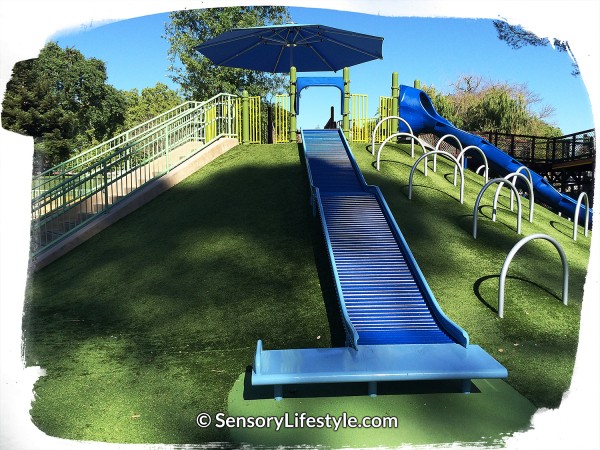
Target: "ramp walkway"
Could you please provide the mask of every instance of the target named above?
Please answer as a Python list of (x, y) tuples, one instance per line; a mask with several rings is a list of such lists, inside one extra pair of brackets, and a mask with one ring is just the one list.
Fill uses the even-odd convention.
[(67, 241), (123, 203), (192, 158), (202, 158), (202, 153), (220, 140), (237, 137), (236, 97), (228, 94), (220, 94), (204, 102), (186, 102), (168, 111), (33, 177), (31, 199), (31, 262), (34, 267), (40, 267), (39, 261), (47, 259), (47, 254), (68, 248)]
[(368, 381), (370, 395), (375, 395), (377, 381), (404, 380), (462, 379), (463, 391), (468, 393), (471, 378), (505, 378), (508, 374), (505, 368), (478, 346), (470, 345), (467, 333), (450, 320), (440, 309), (390, 211), (379, 189), (366, 183), (340, 130), (304, 130), (302, 135), (306, 165), (310, 181), (313, 210), (319, 212), (346, 333), (346, 348), (325, 349), (262, 350), (262, 342), (258, 341), (252, 384), (274, 384), (276, 399), (281, 397), (281, 384)]

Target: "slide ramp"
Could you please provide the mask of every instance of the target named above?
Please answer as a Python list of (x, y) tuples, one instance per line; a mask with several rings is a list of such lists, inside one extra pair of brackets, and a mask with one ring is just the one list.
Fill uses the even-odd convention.
[(415, 275), (407, 263), (407, 259), (398, 244), (374, 195), (358, 195), (346, 194), (321, 196), (324, 215), (322, 219), (327, 230), (342, 295), (349, 318), (358, 334), (358, 343), (362, 345), (392, 343), (396, 344), (453, 342), (437, 324), (415, 279)]
[[(414, 134), (431, 133), (439, 137), (449, 134), (456, 136), (464, 147), (474, 145), (480, 148), (485, 154), (491, 169), (502, 176), (515, 172), (524, 165), (483, 138), (461, 130), (437, 113), (429, 96), (421, 90), (408, 86), (402, 85), (400, 89), (400, 116), (409, 122)], [(557, 191), (542, 175), (530, 170), (536, 199), (570, 218), (574, 218), (578, 202), (570, 197)], [(581, 205), (579, 213), (580, 224), (584, 222), (586, 213), (585, 206)], [(399, 126), (399, 132), (408, 132), (407, 126), (400, 121)]]
[(416, 380), (461, 380), (461, 392), (470, 393), (472, 378), (506, 378), (509, 372), (480, 346), (470, 344), (467, 333), (444, 315), (427, 284), (379, 189), (366, 183), (340, 130), (304, 130), (302, 134), (306, 165), (310, 180), (313, 211), (319, 213), (346, 333), (346, 346), (333, 348), (263, 350), (261, 340), (257, 344), (252, 375), (252, 385), (273, 385), (276, 400), (283, 397), (283, 384), (368, 382), (368, 395), (376, 395), (376, 382)]
[(348, 322), (347, 326), (355, 335), (351, 340), (356, 345), (440, 343), (455, 343), (444, 325), (457, 335), (457, 340), (466, 343), (466, 334), (444, 316), (438, 306), (378, 189), (367, 185), (350, 152), (347, 143), (339, 130), (304, 130), (303, 143), (311, 185), (319, 194), (314, 200), (318, 203), (326, 241), (335, 275), (342, 309)]

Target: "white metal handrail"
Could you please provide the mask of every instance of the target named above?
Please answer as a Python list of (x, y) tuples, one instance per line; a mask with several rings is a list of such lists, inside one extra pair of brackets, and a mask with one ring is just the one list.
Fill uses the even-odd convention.
[(64, 173), (76, 171), (86, 165), (91, 163), (117, 148), (121, 147), (149, 130), (167, 122), (187, 111), (195, 109), (204, 103), (192, 101), (188, 101), (132, 128), (77, 155), (33, 177), (34, 183), (34, 187), (37, 187), (34, 181), (58, 173)]
[[(234, 96), (229, 94), (220, 94), (192, 109), (183, 110), (180, 114), (140, 133), (125, 145), (121, 145), (102, 157), (89, 160), (80, 172), (60, 174), (49, 189), (34, 192), (32, 200), (32, 256), (37, 254), (72, 233), (136, 189), (160, 176), (219, 138), (236, 136)], [(190, 148), (180, 146), (190, 142), (198, 142)], [(176, 159), (171, 156), (176, 149)]]

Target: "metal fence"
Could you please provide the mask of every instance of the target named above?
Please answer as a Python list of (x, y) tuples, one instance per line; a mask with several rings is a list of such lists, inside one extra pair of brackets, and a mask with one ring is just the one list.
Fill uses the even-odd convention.
[(142, 136), (150, 130), (162, 125), (181, 115), (194, 110), (200, 107), (203, 104), (199, 102), (186, 102), (158, 116), (124, 132), (111, 139), (97, 145), (37, 175), (32, 178), (32, 189), (38, 192), (46, 191), (59, 181), (63, 180), (65, 175), (79, 172), (117, 150), (127, 145), (136, 140), (138, 136)]
[(191, 156), (221, 137), (233, 137), (237, 135), (234, 96), (227, 94), (220, 94), (205, 102), (188, 102), (111, 140), (104, 143), (87, 152), (35, 177), (32, 186), (32, 205), (31, 252), (34, 256), (71, 234), (99, 214), (103, 213), (136, 189), (161, 176)]
[(371, 122), (368, 117), (368, 96), (365, 94), (351, 94), (350, 125), (350, 135), (347, 139), (352, 142), (364, 142), (362, 143), (370, 142), (373, 128), (369, 126)]
[(591, 158), (595, 157), (595, 129), (591, 129), (559, 137), (545, 137), (511, 134), (493, 132), (481, 133), (477, 133), (499, 148), (520, 161), (526, 163), (552, 163), (572, 161)]
[(290, 129), (290, 97), (286, 94), (279, 94), (274, 97), (273, 114), (273, 143), (285, 143), (289, 142)]
[[(254, 96), (252, 97), (248, 97), (249, 117), (249, 139), (248, 143), (253, 144), (259, 144), (263, 143), (263, 131), (261, 109), (261, 100), (260, 96)], [(235, 99), (236, 117), (236, 130), (242, 130), (242, 106), (243, 98), (239, 97)]]

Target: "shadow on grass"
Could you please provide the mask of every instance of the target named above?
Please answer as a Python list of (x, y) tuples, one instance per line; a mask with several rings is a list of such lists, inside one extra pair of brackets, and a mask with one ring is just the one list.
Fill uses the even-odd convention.
[[(315, 398), (368, 396), (368, 384), (364, 382), (355, 382), (353, 383), (320, 383), (283, 385), (283, 398)], [(377, 395), (404, 395), (452, 393), (462, 393), (462, 380), (427, 380), (423, 381), (397, 381), (377, 382)], [(274, 386), (252, 386), (252, 366), (247, 366), (244, 377), (244, 400), (261, 400), (274, 398)], [(471, 383), (471, 394), (480, 394), (480, 390), (475, 384)]]
[[(417, 184), (413, 183), (412, 186), (413, 200), (415, 195), (415, 189), (416, 187), (438, 192), (447, 196), (460, 204), (460, 199), (458, 194), (454, 195), (453, 196), (454, 192), (448, 192), (438, 188), (428, 185), (421, 184)], [(409, 186), (408, 184), (404, 184), (398, 187), (405, 195), (408, 199), (408, 194)]]
[[(454, 174), (452, 173), (447, 173), (442, 176), (450, 183), (450, 184), (454, 186)], [(460, 175), (457, 171), (457, 178), (456, 176), (457, 182), (456, 187), (459, 188), (460, 186)]]
[[(239, 364), (250, 362), (258, 338), (271, 348), (305, 348), (329, 346), (328, 329), (315, 263), (311, 210), (306, 173), (292, 148), (276, 154), (272, 147), (260, 152), (241, 145), (153, 200), (30, 277), (27, 290), (23, 322), (26, 363), (43, 366), (48, 373), (36, 386), (37, 396), (31, 411), (36, 423), (45, 433), (70, 439), (129, 442), (164, 442), (189, 443), (227, 440), (227, 433), (213, 429), (201, 430), (188, 422), (200, 409), (209, 412), (222, 411), (230, 389), (239, 374)], [(118, 417), (130, 417), (129, 405), (151, 412), (153, 422), (117, 424)], [(107, 420), (104, 410), (113, 414)], [(93, 407), (86, 406), (93, 398)]]
[(314, 257), (324, 303), (330, 330), (331, 343), (332, 347), (339, 347), (344, 346), (346, 337), (338, 299), (337, 292), (326, 247), (325, 240), (319, 219), (317, 216), (312, 227), (312, 236)]
[[(483, 296), (481, 292), (481, 285), (485, 282), (492, 279), (500, 279), (500, 275), (488, 275), (477, 279), (473, 285), (473, 291), (478, 300), (485, 306), (492, 311), (497, 314), (498, 310), (497, 306), (493, 306), (490, 301), (486, 300)], [(547, 288), (539, 284), (527, 279), (521, 277), (515, 276), (508, 276), (505, 278), (509, 279), (521, 281), (526, 283), (544, 292), (562, 302), (562, 300), (557, 294), (551, 291)], [(498, 297), (496, 296), (494, 300), (497, 304)]]
[[(513, 215), (515, 220), (513, 225), (498, 220), (492, 221), (493, 206), (489, 205), (479, 205), (478, 212), (478, 232), (481, 224), (481, 218), (487, 218), (493, 224), (499, 224), (508, 229), (516, 232), (517, 228), (517, 217), (515, 212)], [(501, 210), (507, 213), (511, 212), (509, 209), (497, 208), (497, 218)], [(486, 214), (485, 209), (490, 209), (490, 214)], [(469, 216), (473, 219), (473, 214)]]
[[(551, 226), (560, 233), (568, 237), (572, 238), (572, 228), (568, 227), (565, 225), (559, 222), (553, 220), (549, 222)], [(567, 230), (566, 232), (563, 230)]]
[[(380, 166), (382, 162), (383, 163), (387, 163), (391, 164), (395, 166), (404, 166), (408, 168), (409, 170), (413, 167), (412, 166), (400, 161), (381, 159), (380, 162)], [(372, 168), (376, 170), (377, 170), (377, 162), (375, 159), (371, 164)]]

